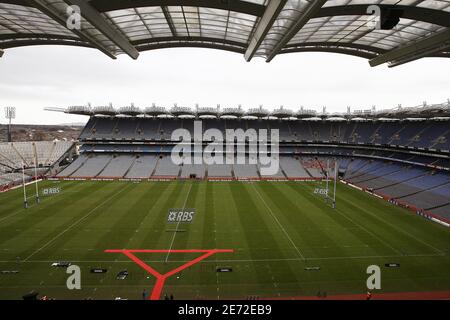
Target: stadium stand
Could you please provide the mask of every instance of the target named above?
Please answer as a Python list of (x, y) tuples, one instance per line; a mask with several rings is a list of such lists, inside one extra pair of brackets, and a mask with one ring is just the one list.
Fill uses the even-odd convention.
[(309, 176), (313, 178), (322, 178), (323, 176), (323, 169), (326, 165), (320, 161), (320, 160), (312, 158), (302, 158), (301, 161), (303, 167)]
[[(48, 170), (70, 150), (74, 148), (74, 142), (64, 141), (38, 141), (34, 142), (16, 142), (0, 143), (0, 190), (6, 190), (22, 182), (22, 168), (23, 166), (28, 174), (30, 168), (34, 168), (36, 161), (36, 165), (39, 175), (45, 174)], [(32, 173), (26, 175), (26, 181), (30, 181)]]
[(213, 178), (232, 178), (232, 166), (230, 165), (224, 164), (222, 165), (218, 164), (214, 164), (212, 165), (208, 165), (207, 169), (208, 171), (208, 177)]
[(408, 172), (408, 175), (403, 176), (401, 183), (397, 183), (381, 189), (380, 190), (382, 193), (387, 194), (395, 198), (399, 198), (419, 192), (430, 189), (438, 187), (450, 182), (448, 177), (442, 174), (438, 174), (434, 176), (429, 174), (424, 170), (416, 169), (412, 169), (408, 171), (414, 170), (416, 172)]
[(424, 191), (420, 191), (408, 196), (395, 198), (395, 199), (408, 204), (411, 204), (418, 208), (422, 208), (425, 210), (427, 210), (447, 205), (449, 203), (449, 199), (448, 195), (450, 194), (450, 184), (446, 184), (445, 186), (441, 186), (430, 189)]
[(128, 171), (131, 167), (136, 158), (131, 155), (120, 155), (116, 156), (114, 155), (112, 159), (104, 169), (98, 176), (99, 177), (121, 177), (125, 176)]
[(450, 221), (450, 203), (448, 204), (440, 207), (434, 208), (433, 207), (432, 212), (438, 216), (442, 217), (448, 221)]
[(72, 174), (72, 177), (95, 177), (100, 174), (111, 161), (113, 156), (102, 154), (104, 155), (89, 156), (85, 162)]
[(206, 166), (204, 165), (196, 165), (186, 164), (182, 166), (181, 171), (180, 177), (183, 178), (191, 178), (189, 177), (201, 179), (205, 178), (206, 174)]
[(148, 155), (144, 155), (142, 156), (138, 156), (135, 160), (132, 166), (124, 177), (127, 178), (135, 179), (144, 178), (149, 178), (152, 174), (155, 169), (157, 162), (157, 158), (156, 156)]
[(2, 158), (2, 162), (3, 164), (16, 169), (21, 168), (24, 160), (18, 153), (14, 147), (13, 149), (13, 144), (11, 143), (4, 143), (0, 144), (0, 153)]
[(299, 158), (297, 157), (282, 156), (281, 158), (280, 156), (280, 165), (282, 169), (288, 178), (304, 178), (308, 177), (308, 173), (306, 172), (304, 168), (301, 164)]
[(260, 177), (257, 170), (257, 166), (256, 165), (248, 164), (234, 164), (233, 167), (234, 174), (237, 179), (256, 179)]
[[(20, 173), (7, 173), (1, 175), (0, 178), (4, 183), (4, 184), (17, 183), (21, 183), (22, 181), (22, 174)], [(29, 178), (28, 174), (26, 177)]]
[(261, 166), (259, 163), (257, 166), (260, 173), (261, 178), (265, 178), (276, 179), (286, 179), (286, 177), (283, 172), (281, 166), (279, 166), (278, 170), (273, 174), (265, 174), (263, 170), (262, 172), (262, 168), (265, 166)]
[(68, 177), (70, 176), (76, 171), (85, 163), (88, 158), (88, 156), (84, 154), (81, 154), (78, 158), (63, 170), (59, 173), (58, 173), (57, 177)]
[(180, 166), (173, 163), (171, 157), (169, 156), (165, 156), (161, 155), (158, 161), (154, 174), (155, 177), (178, 177), (180, 172)]

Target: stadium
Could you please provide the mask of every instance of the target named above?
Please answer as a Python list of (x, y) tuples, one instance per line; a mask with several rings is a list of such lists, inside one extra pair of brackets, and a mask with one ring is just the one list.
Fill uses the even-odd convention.
[[(450, 232), (450, 100), (441, 103), (330, 112), (304, 108), (187, 107), (88, 105), (47, 107), (45, 113), (86, 119), (76, 140), (12, 141), (11, 125), (0, 128), (4, 138), (0, 145), (0, 299), (115, 300), (189, 300), (406, 299), (450, 299)], [(137, 60), (140, 52), (173, 47), (213, 48), (243, 54), (246, 61), (262, 56), (269, 62), (276, 56), (298, 52), (338, 53), (368, 59), (371, 66), (387, 63), (393, 68), (423, 58), (449, 58), (450, 5), (449, 1), (362, 1), (209, 1), (138, 1), (33, 1), (11, 0), (0, 3), (0, 56), (13, 48), (41, 45), (64, 45), (95, 49), (115, 60), (120, 53)], [(67, 5), (78, 5), (85, 28), (72, 30), (65, 23)], [(381, 13), (380, 28), (366, 30), (360, 27), (371, 17), (368, 7), (376, 4)], [(381, 286), (368, 287), (373, 266), (381, 275)], [(72, 271), (81, 273), (81, 286), (67, 280)], [(6, 119), (14, 120), (14, 109), (7, 108)]]

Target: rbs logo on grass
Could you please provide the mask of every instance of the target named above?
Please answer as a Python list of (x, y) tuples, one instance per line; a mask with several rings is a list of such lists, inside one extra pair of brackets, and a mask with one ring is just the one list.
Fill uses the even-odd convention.
[(44, 196), (51, 195), (59, 194), (61, 191), (62, 190), (58, 187), (55, 187), (51, 188), (47, 188), (43, 189), (42, 193)]
[(193, 219), (195, 214), (195, 209), (170, 209), (168, 215), (167, 222), (172, 223), (177, 223), (181, 222), (184, 223), (188, 223), (192, 222)]
[(326, 195), (328, 194), (328, 190), (327, 189), (319, 188), (315, 188), (314, 190), (314, 194)]

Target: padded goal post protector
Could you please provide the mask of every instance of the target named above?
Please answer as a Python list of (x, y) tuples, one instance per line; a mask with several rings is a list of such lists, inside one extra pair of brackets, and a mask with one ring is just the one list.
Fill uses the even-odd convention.
[[(149, 300), (159, 300), (166, 280), (170, 277), (198, 263), (215, 254), (222, 253), (231, 253), (235, 251), (231, 249), (196, 249), (178, 250), (174, 249), (170, 250), (165, 250), (127, 249), (120, 249), (118, 250), (105, 250), (106, 253), (121, 253), (125, 255), (143, 269), (155, 277), (156, 281), (151, 294)], [(172, 270), (164, 274), (160, 273), (137, 257), (135, 253), (202, 253), (199, 257), (195, 258)]]

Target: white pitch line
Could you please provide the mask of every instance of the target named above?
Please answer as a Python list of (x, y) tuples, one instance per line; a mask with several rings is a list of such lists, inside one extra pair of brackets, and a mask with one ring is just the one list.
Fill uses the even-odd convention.
[[(17, 215), (22, 212), (37, 206), (37, 204), (33, 203), (35, 204), (28, 205), (28, 207), (26, 209), (24, 208), (21, 209), (16, 212), (13, 213), (1, 218), (0, 221), (0, 223), (5, 220), (9, 218)], [(28, 199), (34, 197), (35, 197), (34, 195), (27, 198)]]
[[(23, 208), (15, 212), (4, 217), (0, 218), (0, 223), (9, 218), (17, 215), (24, 211), (25, 211), (34, 207), (38, 205), (34, 203), (34, 204), (29, 205), (27, 209)], [(41, 198), (41, 204), (44, 200), (45, 199), (50, 199), (48, 198)], [(36, 196), (34, 195), (29, 197), (27, 198), (33, 198)]]
[[(343, 283), (351, 283), (351, 282), (359, 284), (360, 282), (356, 280), (350, 280), (346, 279), (342, 280), (329, 280), (325, 279), (320, 281), (295, 281), (285, 282), (281, 285), (297, 284), (310, 284)], [(177, 284), (176, 287), (179, 288), (185, 288), (196, 289), (200, 287), (205, 288), (214, 288), (216, 284)], [(244, 285), (251, 288), (257, 288), (261, 284), (245, 283), (239, 282), (241, 283), (226, 283), (221, 286), (229, 288), (241, 287)], [(120, 288), (142, 288), (142, 284), (120, 284)], [(29, 285), (14, 285), (10, 286), (2, 286), (3, 289), (8, 289), (29, 288)], [(44, 288), (62, 288), (67, 289), (67, 285), (48, 285)], [(433, 277), (423, 277), (415, 278), (423, 280), (425, 279), (432, 280), (442, 280), (442, 277)], [(113, 284), (111, 285), (102, 285), (102, 288), (118, 288), (118, 284)], [(404, 277), (394, 277), (388, 279), (392, 281), (399, 280), (404, 280)], [(94, 288), (98, 285), (94, 284), (92, 285), (83, 285), (84, 288)]]
[(375, 238), (394, 251), (399, 254), (401, 254), (401, 252), (395, 248), (378, 236), (360, 224), (356, 223), (353, 219), (350, 218), (337, 208), (335, 208), (335, 211), (341, 214), (341, 215), (352, 223), (359, 228), (368, 233)]
[(397, 249), (392, 246), (387, 242), (369, 230), (360, 224), (356, 222), (343, 213), (342, 211), (337, 208), (335, 208), (335, 210), (352, 223), (360, 228), (364, 231), (368, 233), (377, 239), (381, 242), (386, 246), (390, 248), (397, 253), (401, 255), (402, 253)]
[[(382, 218), (367, 211), (364, 212), (366, 212), (375, 218), (381, 221), (395, 229), (399, 232), (400, 232), (421, 243), (431, 248), (437, 252), (441, 254), (443, 254), (443, 251), (433, 246), (422, 240), (418, 237), (416, 237), (409, 233), (404, 230), (397, 227), (391, 223)], [(356, 206), (359, 208), (361, 208), (357, 205), (354, 206)]]
[[(18, 210), (18, 211), (8, 215), (0, 219), (0, 223), (5, 220), (11, 217), (15, 216), (24, 211), (27, 210), (27, 209), (23, 208), (24, 209)], [(29, 206), (28, 207), (28, 208), (29, 209), (35, 206), (34, 204)]]
[[(170, 253), (172, 249), (174, 242), (178, 229), (180, 222), (181, 221), (178, 221), (176, 227), (176, 229), (172, 238), (171, 244), (170, 245), (169, 250), (165, 259), (166, 264), (167, 263), (170, 255)], [(186, 197), (184, 202), (182, 210), (184, 211), (186, 207), (187, 201), (189, 197), (192, 187), (192, 183), (191, 183)]]
[[(348, 256), (326, 257), (322, 257), (308, 258), (308, 261), (333, 260), (342, 260), (365, 259), (411, 258), (419, 258), (436, 257), (440, 257), (445, 256), (440, 254), (411, 254), (409, 255), (383, 255), (361, 256)], [(221, 263), (234, 262), (238, 263), (257, 262), (271, 262), (294, 261), (304, 261), (298, 257), (293, 258), (253, 259), (234, 259), (212, 260), (204, 260), (198, 263)], [(120, 261), (116, 260), (81, 260), (77, 261), (69, 261), (72, 263), (134, 263), (133, 261), (127, 260)], [(23, 261), (23, 263), (52, 263), (56, 260), (29, 260), (27, 261)], [(144, 262), (149, 263), (165, 263), (165, 260), (143, 260)], [(190, 262), (190, 260), (174, 260), (170, 262), (179, 263), (183, 263)], [(5, 261), (0, 261), (0, 263), (17, 263), (17, 260), (7, 260)]]
[(274, 214), (270, 207), (269, 207), (264, 199), (254, 185), (252, 185), (254, 189), (264, 204), (268, 210), (270, 214), (277, 223), (286, 236), (287, 238), (291, 243), (303, 261), (306, 261), (306, 259), (294, 242), (285, 229)]
[(52, 243), (57, 239), (75, 226), (82, 221), (88, 217), (93, 213), (99, 208), (118, 195), (127, 189), (128, 185), (127, 187), (121, 189), (108, 198), (91, 210), (85, 215), (72, 224), (45, 244), (41, 247), (39, 248), (31, 254), (25, 259), (21, 262), (26, 262), (30, 258), (45, 248)]
[[(351, 203), (354, 205), (365, 212), (374, 217), (375, 219), (379, 220), (395, 229), (399, 232), (400, 232), (425, 245), (433, 249), (433, 250), (437, 252), (441, 255), (445, 254), (444, 253), (443, 251), (437, 248), (415, 236), (399, 228), (391, 223), (380, 217), (370, 212), (366, 211), (355, 203)], [(337, 211), (341, 212), (341, 215), (345, 217), (351, 221), (356, 225), (359, 225), (345, 215), (337, 208), (336, 209)], [(399, 251), (388, 244), (386, 243), (388, 242), (383, 241), (385, 244), (398, 253), (399, 253)], [(366, 228), (365, 231), (369, 232)], [(377, 239), (381, 240), (379, 237)]]

